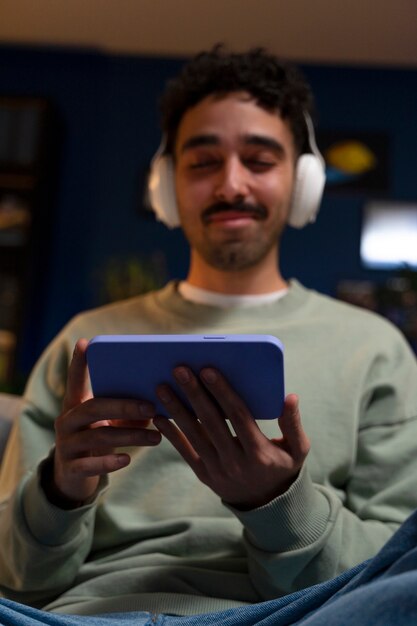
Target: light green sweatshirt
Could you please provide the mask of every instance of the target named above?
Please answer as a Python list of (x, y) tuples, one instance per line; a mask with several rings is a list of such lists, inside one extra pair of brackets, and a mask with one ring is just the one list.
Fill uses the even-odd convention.
[[(224, 309), (185, 302), (172, 282), (160, 291), (79, 315), (66, 326), (40, 359), (30, 379), (25, 394), (27, 406), (13, 432), (2, 468), (0, 484), (0, 589), (6, 597), (54, 611), (69, 613), (93, 613), (141, 610), (187, 615), (269, 599), (326, 579), (373, 555), (417, 505), (417, 362), (400, 333), (382, 318), (309, 291), (293, 280), (288, 294), (277, 302), (257, 307)], [(67, 512), (48, 503), (39, 485), (39, 461), (47, 456), (54, 440), (54, 420), (60, 411), (68, 366), (76, 339), (107, 333), (197, 333), (259, 333), (277, 336), (285, 345), (286, 392), (299, 393), (303, 425), (311, 441), (311, 451), (297, 480), (286, 493), (259, 509), (240, 513), (223, 504), (193, 473), (166, 439), (156, 448), (133, 449), (131, 465), (109, 476), (93, 502)], [(259, 421), (262, 430), (270, 437), (280, 436), (277, 421)]]

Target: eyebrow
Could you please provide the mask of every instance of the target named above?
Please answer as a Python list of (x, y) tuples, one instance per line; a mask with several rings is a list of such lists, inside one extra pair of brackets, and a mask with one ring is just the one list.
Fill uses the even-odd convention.
[(181, 148), (180, 152), (182, 153), (186, 151), (197, 147), (211, 145), (219, 145), (221, 140), (215, 135), (203, 134), (195, 135), (191, 137), (186, 141), (184, 143)]
[[(244, 145), (264, 147), (270, 149), (280, 156), (286, 153), (284, 146), (278, 141), (268, 136), (255, 134), (249, 134), (242, 137)], [(180, 150), (181, 153), (197, 147), (208, 146), (215, 146), (221, 144), (220, 138), (214, 134), (201, 134), (199, 135), (194, 135), (184, 142)]]
[(250, 145), (268, 148), (273, 151), (279, 155), (283, 155), (287, 152), (282, 143), (268, 136), (262, 135), (253, 134), (251, 135), (245, 135), (243, 140), (246, 145)]

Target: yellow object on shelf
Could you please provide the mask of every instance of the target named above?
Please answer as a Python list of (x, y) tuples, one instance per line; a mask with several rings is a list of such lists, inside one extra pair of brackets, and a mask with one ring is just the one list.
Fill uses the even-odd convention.
[(377, 160), (374, 154), (364, 143), (353, 140), (349, 140), (333, 144), (325, 153), (326, 162), (331, 166), (347, 174), (354, 174), (352, 175), (362, 174), (372, 169), (376, 166)]

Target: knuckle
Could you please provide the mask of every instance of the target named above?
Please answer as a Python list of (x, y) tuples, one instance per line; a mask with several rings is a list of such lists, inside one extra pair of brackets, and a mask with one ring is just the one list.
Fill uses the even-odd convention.
[(266, 469), (267, 470), (272, 470), (276, 468), (277, 462), (276, 457), (269, 454), (260, 452), (257, 455), (255, 460), (257, 465), (262, 467)]
[(244, 421), (248, 419), (249, 417), (249, 412), (247, 408), (243, 403), (244, 402), (236, 402), (234, 405), (232, 410), (230, 411), (229, 416), (232, 421), (234, 420), (239, 421)]
[(187, 383), (183, 384), (182, 385), (182, 386), (186, 392), (187, 395), (191, 398), (198, 398), (201, 392), (201, 388), (197, 380), (193, 377), (191, 377), (189, 381)]
[(100, 446), (108, 443), (112, 433), (114, 429), (109, 426), (101, 426), (96, 428), (84, 431), (83, 436), (84, 442), (87, 447), (91, 447), (92, 443), (96, 446)]
[[(236, 484), (240, 483), (241, 481), (242, 472), (237, 468), (232, 468), (227, 472), (227, 476), (230, 482), (232, 482)], [(220, 480), (222, 476), (220, 473), (219, 476), (219, 480)]]
[(64, 414), (61, 414), (55, 419), (54, 424), (54, 430), (57, 435), (59, 434), (62, 429), (62, 423), (64, 419)]
[(124, 401), (121, 403), (120, 414), (121, 418), (128, 420), (136, 419), (139, 417), (141, 417), (138, 406), (135, 402), (129, 401)]
[(183, 408), (179, 402), (173, 399), (170, 400), (170, 401), (166, 403), (166, 406), (169, 413), (171, 417), (176, 418), (181, 416), (183, 412)]
[(71, 468), (71, 473), (73, 478), (81, 476), (84, 477), (89, 477), (97, 475), (100, 473), (99, 469), (96, 465), (91, 463), (91, 457), (82, 457), (78, 459), (76, 464), (74, 463)]

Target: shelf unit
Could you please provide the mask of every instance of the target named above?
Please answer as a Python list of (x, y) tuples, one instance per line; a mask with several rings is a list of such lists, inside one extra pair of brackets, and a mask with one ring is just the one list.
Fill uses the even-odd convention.
[(0, 95), (0, 390), (20, 391), (23, 375), (19, 368), (19, 354), (23, 348), (25, 329), (30, 328), (28, 335), (35, 333), (42, 306), (42, 296), (45, 286), (45, 277), (49, 259), (57, 176), (57, 169), (61, 133), (56, 110), (47, 99), (38, 97)]

